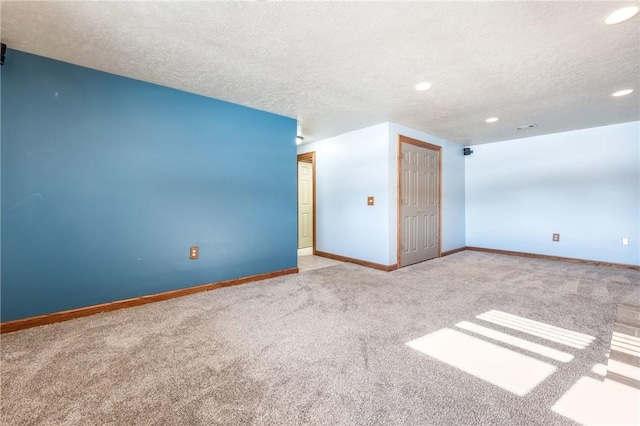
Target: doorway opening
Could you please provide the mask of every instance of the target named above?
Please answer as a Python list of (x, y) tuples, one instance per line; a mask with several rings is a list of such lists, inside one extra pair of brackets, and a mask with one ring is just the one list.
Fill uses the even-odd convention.
[(400, 135), (398, 145), (398, 190), (397, 255), (398, 267), (406, 266), (441, 256), (441, 147)]
[(298, 256), (305, 255), (312, 255), (316, 253), (316, 204), (315, 200), (316, 196), (316, 176), (315, 151), (298, 155), (297, 158), (298, 174), (297, 172), (298, 186)]

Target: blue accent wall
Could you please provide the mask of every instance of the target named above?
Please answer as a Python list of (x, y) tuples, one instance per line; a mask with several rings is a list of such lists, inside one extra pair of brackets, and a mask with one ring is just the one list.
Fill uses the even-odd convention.
[[(223, 280), (297, 267), (296, 169), (296, 123), (293, 119), (16, 51), (10, 49), (1, 72), (1, 212), (1, 280), (1, 321), (6, 321)], [(200, 246), (200, 259), (188, 260), (189, 246)]]

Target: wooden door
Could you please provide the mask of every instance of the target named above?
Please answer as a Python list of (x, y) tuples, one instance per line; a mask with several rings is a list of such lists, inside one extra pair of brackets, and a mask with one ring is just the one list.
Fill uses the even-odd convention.
[(437, 257), (439, 253), (438, 231), (439, 227), (439, 196), (438, 192), (439, 184), (439, 152), (434, 150), (407, 143), (401, 143), (401, 159), (400, 163), (401, 171), (400, 193), (401, 261), (401, 267)]
[(298, 248), (305, 248), (313, 246), (313, 202), (313, 182), (312, 163), (304, 162), (298, 162), (298, 233), (299, 243)]

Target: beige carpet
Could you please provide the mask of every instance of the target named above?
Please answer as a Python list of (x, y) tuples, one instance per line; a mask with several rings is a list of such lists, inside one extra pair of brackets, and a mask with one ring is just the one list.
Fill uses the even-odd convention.
[[(161, 425), (463, 425), (482, 424), (523, 425), (575, 424), (584, 421), (585, 406), (610, 422), (627, 419), (640, 409), (639, 400), (629, 400), (625, 388), (603, 386), (617, 303), (640, 304), (640, 275), (638, 271), (543, 261), (472, 252), (464, 252), (387, 273), (347, 264), (204, 293), (9, 334), (1, 335), (1, 421), (3, 425), (56, 425), (60, 424)], [(595, 393), (598, 401), (584, 400)]]

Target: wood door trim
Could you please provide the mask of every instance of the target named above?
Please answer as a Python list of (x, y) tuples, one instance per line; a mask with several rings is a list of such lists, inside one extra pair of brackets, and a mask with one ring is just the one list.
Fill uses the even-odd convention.
[(437, 188), (438, 210), (438, 226), (437, 233), (438, 237), (437, 257), (442, 257), (441, 246), (441, 240), (442, 206), (441, 200), (442, 192), (442, 155), (441, 153), (442, 147), (402, 135), (398, 135), (397, 162), (397, 268), (402, 267), (401, 258), (401, 235), (402, 230), (401, 225), (401, 215), (402, 165), (402, 143), (405, 143), (432, 150), (437, 151), (438, 155), (438, 184)]
[(316, 197), (316, 151), (311, 151), (311, 152), (299, 154), (297, 156), (297, 161), (311, 163), (312, 167), (312, 195), (313, 201), (312, 212), (313, 218), (312, 223), (313, 237), (312, 248), (312, 252), (315, 256), (316, 252), (316, 242), (317, 238), (316, 225), (316, 206), (317, 202)]
[(33, 327), (61, 322), (77, 318), (93, 315), (102, 312), (112, 311), (180, 297), (200, 292), (206, 291), (258, 281), (290, 274), (298, 273), (298, 267), (283, 270), (243, 277), (217, 282), (158, 293), (100, 304), (31, 317), (13, 320), (0, 323), (0, 333), (12, 332)]

